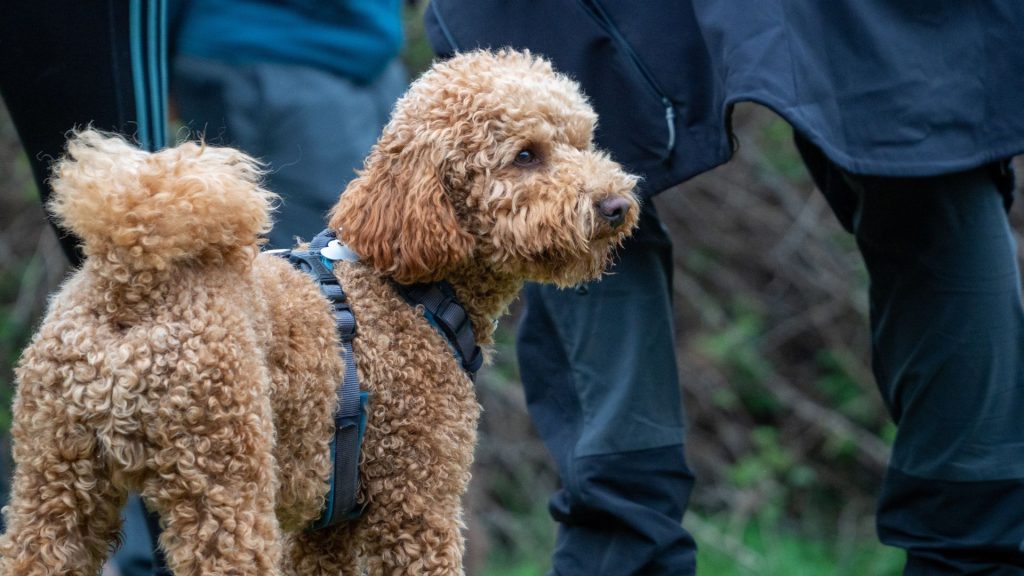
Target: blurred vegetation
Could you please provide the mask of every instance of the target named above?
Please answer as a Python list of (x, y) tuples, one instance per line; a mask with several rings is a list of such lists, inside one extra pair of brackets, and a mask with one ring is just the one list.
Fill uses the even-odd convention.
[[(789, 125), (762, 107), (740, 105), (733, 118), (740, 146), (733, 161), (658, 197), (656, 204), (674, 239), (677, 350), (688, 419), (688, 458), (699, 479), (685, 523), (700, 543), (700, 575), (895, 575), (902, 567), (902, 555), (875, 542), (872, 512), (894, 432), (873, 384), (868, 359), (866, 274), (851, 238), (836, 223), (822, 196), (813, 187), (793, 146)], [(471, 574), (494, 576), (533, 576), (545, 573), (556, 530), (546, 511), (547, 497), (558, 486), (553, 464), (529, 424), (512, 349), (516, 309), (500, 325), (498, 363), (483, 372), (478, 389), (484, 412), (468, 509), (468, 563)], [(13, 364), (43, 311), (47, 295), (58, 285), (67, 269), (51, 228), (46, 225), (25, 159), (8, 118), (0, 112), (0, 430), (8, 426)], [(414, 75), (432, 59), (413, 8), (405, 15), (410, 34), (405, 59)], [(0, 462), (7, 462), (7, 445), (0, 442)]]
[(14, 129), (0, 101), (0, 496), (6, 499), (10, 465), (10, 448), (6, 432), (10, 425), (10, 406), (13, 393), (13, 366), (44, 309), (47, 295), (59, 285), (67, 265), (54, 234), (45, 223), (28, 162), (18, 142)]

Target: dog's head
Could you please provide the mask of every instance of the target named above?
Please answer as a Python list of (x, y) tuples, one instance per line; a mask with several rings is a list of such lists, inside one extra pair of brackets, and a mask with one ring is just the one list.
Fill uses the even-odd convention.
[(440, 280), (462, 265), (483, 265), (494, 271), (527, 279), (569, 285), (600, 276), (614, 249), (634, 228), (640, 208), (632, 192), (637, 180), (595, 147), (592, 141), (596, 115), (574, 81), (554, 71), (548, 61), (528, 53), (476, 51), (437, 64), (414, 83), (397, 105), (392, 117), (358, 177), (350, 184), (333, 210), (330, 225), (369, 265), (403, 283)]

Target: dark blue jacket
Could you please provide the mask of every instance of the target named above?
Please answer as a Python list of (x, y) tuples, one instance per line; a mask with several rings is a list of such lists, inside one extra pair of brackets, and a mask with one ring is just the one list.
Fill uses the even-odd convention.
[(428, 36), (439, 53), (483, 47), (525, 47), (551, 58), (558, 68), (579, 80), (601, 117), (596, 141), (629, 169), (645, 176), (644, 192), (650, 196), (730, 158), (729, 111), (737, 101), (756, 101), (771, 107), (840, 166), (854, 173), (888, 176), (925, 176), (963, 170), (1024, 152), (1024, 0), (617, 0), (432, 0), (426, 16)]

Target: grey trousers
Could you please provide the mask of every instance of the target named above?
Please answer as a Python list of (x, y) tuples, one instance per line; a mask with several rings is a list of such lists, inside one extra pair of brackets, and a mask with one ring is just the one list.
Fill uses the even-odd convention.
[(358, 85), (340, 76), (310, 67), (272, 63), (253, 64), (241, 67), (181, 55), (172, 61), (172, 90), (180, 117), (190, 130), (203, 133), (208, 142), (237, 147), (267, 163), (269, 171), (267, 186), (283, 198), (268, 240), (271, 248), (291, 248), (296, 237), (308, 240), (325, 227), (325, 216), (365, 158), (387, 120), (394, 103), (406, 87), (406, 74), (401, 64), (395, 60), (372, 84)]

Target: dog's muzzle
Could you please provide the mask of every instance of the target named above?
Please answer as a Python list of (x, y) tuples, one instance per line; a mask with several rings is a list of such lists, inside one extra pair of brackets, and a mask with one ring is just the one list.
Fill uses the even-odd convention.
[(619, 196), (609, 196), (596, 203), (596, 210), (598, 215), (609, 225), (613, 228), (621, 226), (625, 221), (627, 215), (632, 203), (626, 198)]

